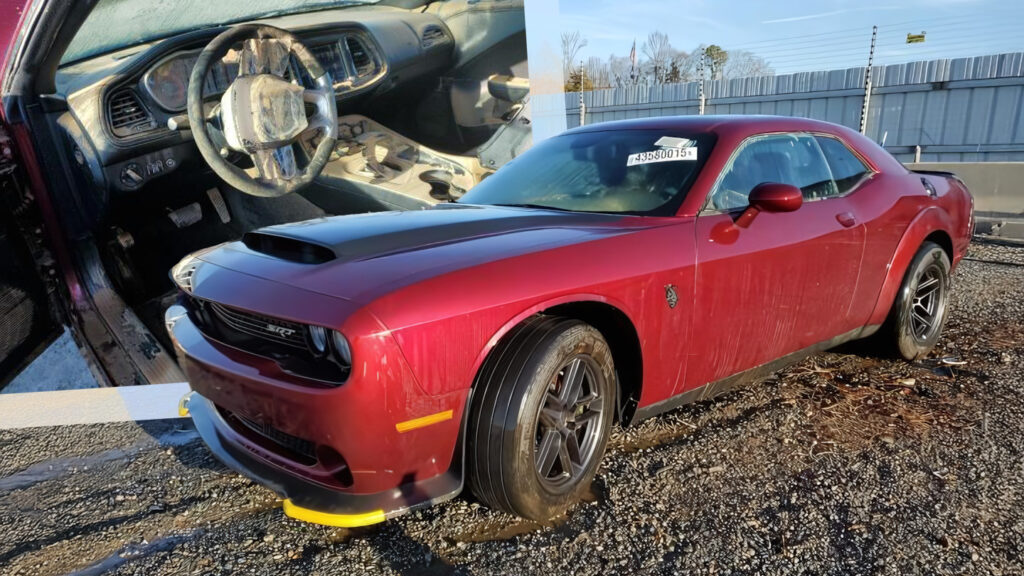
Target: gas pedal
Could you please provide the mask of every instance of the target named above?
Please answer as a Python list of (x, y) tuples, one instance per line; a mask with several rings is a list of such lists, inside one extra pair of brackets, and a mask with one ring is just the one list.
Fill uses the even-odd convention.
[(214, 187), (207, 190), (206, 192), (220, 219), (222, 223), (226, 224), (231, 221), (231, 215), (221, 193), (217, 187)]

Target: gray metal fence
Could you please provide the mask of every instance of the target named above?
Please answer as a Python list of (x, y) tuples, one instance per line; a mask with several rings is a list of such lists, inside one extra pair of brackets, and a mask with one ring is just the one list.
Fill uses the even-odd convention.
[[(960, 162), (1024, 160), (1024, 52), (965, 58), (936, 60), (875, 67), (871, 70), (873, 86), (866, 133), (903, 161), (912, 161), (919, 145), (921, 161)], [(706, 114), (771, 114), (811, 117), (858, 128), (864, 88), (865, 67), (705, 82)], [(677, 85), (624, 87), (584, 93), (586, 124), (630, 118), (698, 113), (698, 83), (692, 82)], [(579, 93), (565, 94), (568, 127), (579, 126)]]

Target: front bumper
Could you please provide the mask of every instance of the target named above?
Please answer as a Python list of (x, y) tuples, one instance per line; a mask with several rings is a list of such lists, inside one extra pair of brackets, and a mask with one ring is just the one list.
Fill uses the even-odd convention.
[(236, 434), (211, 401), (192, 391), (182, 402), (182, 409), (190, 415), (198, 432), (212, 453), (228, 467), (273, 491), (284, 498), (284, 511), (288, 516), (304, 521), (339, 527), (354, 527), (375, 524), (416, 509), (444, 502), (458, 495), (462, 487), (461, 476), (451, 472), (383, 492), (371, 494), (346, 494), (304, 479), (272, 465), (249, 452), (235, 439)]
[[(306, 386), (298, 379), (280, 371), (273, 362), (213, 341), (202, 334), (183, 306), (169, 307), (164, 319), (193, 392), (181, 409), (190, 413), (208, 448), (229, 467), (268, 487), (285, 499), (285, 513), (297, 519), (338, 526), (353, 526), (373, 523), (455, 497), (462, 489), (462, 452), (458, 444), (468, 390), (431, 397), (422, 392), (390, 334), (371, 325), (373, 318), (358, 319), (351, 333), (368, 335), (353, 339), (356, 354), (367, 360), (343, 385), (333, 388)], [(261, 436), (240, 423), (265, 425), (274, 436)], [(307, 450), (289, 450), (296, 441)], [(349, 476), (341, 482), (339, 469)], [(285, 439), (277, 444), (267, 439)]]

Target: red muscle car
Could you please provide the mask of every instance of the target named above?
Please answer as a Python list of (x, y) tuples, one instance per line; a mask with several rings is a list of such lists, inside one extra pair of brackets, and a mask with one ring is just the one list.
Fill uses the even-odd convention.
[(614, 122), (577, 129), (540, 143), (483, 181), (458, 201), (423, 210), (343, 216), (269, 227), (187, 257), (172, 272), (184, 295), (165, 317), (192, 389), (186, 405), (206, 443), (225, 463), (285, 496), (285, 512), (300, 519), (345, 526), (371, 523), (453, 497), (468, 483), (474, 495), (491, 506), (531, 519), (546, 520), (575, 503), (595, 475), (613, 423), (628, 424), (688, 402), (710, 398), (741, 382), (755, 380), (802, 356), (857, 338), (874, 337), (884, 349), (912, 361), (926, 355), (939, 337), (947, 309), (951, 273), (965, 253), (971, 234), (973, 203), (964, 183), (949, 174), (911, 172), (865, 136), (836, 125), (793, 117), (691, 116)]

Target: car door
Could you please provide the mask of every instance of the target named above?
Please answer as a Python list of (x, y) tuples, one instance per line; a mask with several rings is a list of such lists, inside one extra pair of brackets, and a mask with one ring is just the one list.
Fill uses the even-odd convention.
[[(697, 254), (693, 335), (687, 376), (676, 394), (767, 363), (775, 359), (829, 339), (850, 330), (849, 308), (855, 291), (864, 241), (864, 228), (853, 215), (846, 199), (840, 196), (818, 144), (812, 135), (800, 133), (763, 134), (745, 140), (737, 149), (711, 191), (695, 226)], [(803, 192), (803, 206), (790, 213), (760, 213), (744, 229), (735, 224), (736, 218), (748, 208), (747, 197), (756, 185), (767, 182), (791, 183)]]
[(20, 194), (17, 166), (14, 161), (13, 144), (0, 125), (0, 389), (39, 351), (41, 345), (56, 335), (57, 327), (50, 314), (48, 294), (38, 275), (29, 247), (18, 231), (17, 219), (28, 209)]
[[(867, 323), (877, 301), (877, 297), (888, 271), (888, 265), (894, 246), (901, 236), (905, 226), (906, 216), (889, 210), (895, 204), (897, 195), (887, 194), (884, 183), (870, 166), (839, 137), (828, 134), (816, 134), (816, 138), (828, 163), (837, 187), (837, 194), (842, 197), (847, 209), (864, 226), (865, 244), (857, 290), (849, 314), (852, 321), (859, 324)], [(892, 198), (887, 202), (878, 202), (878, 198)], [(885, 240), (872, 242), (871, 236)]]

